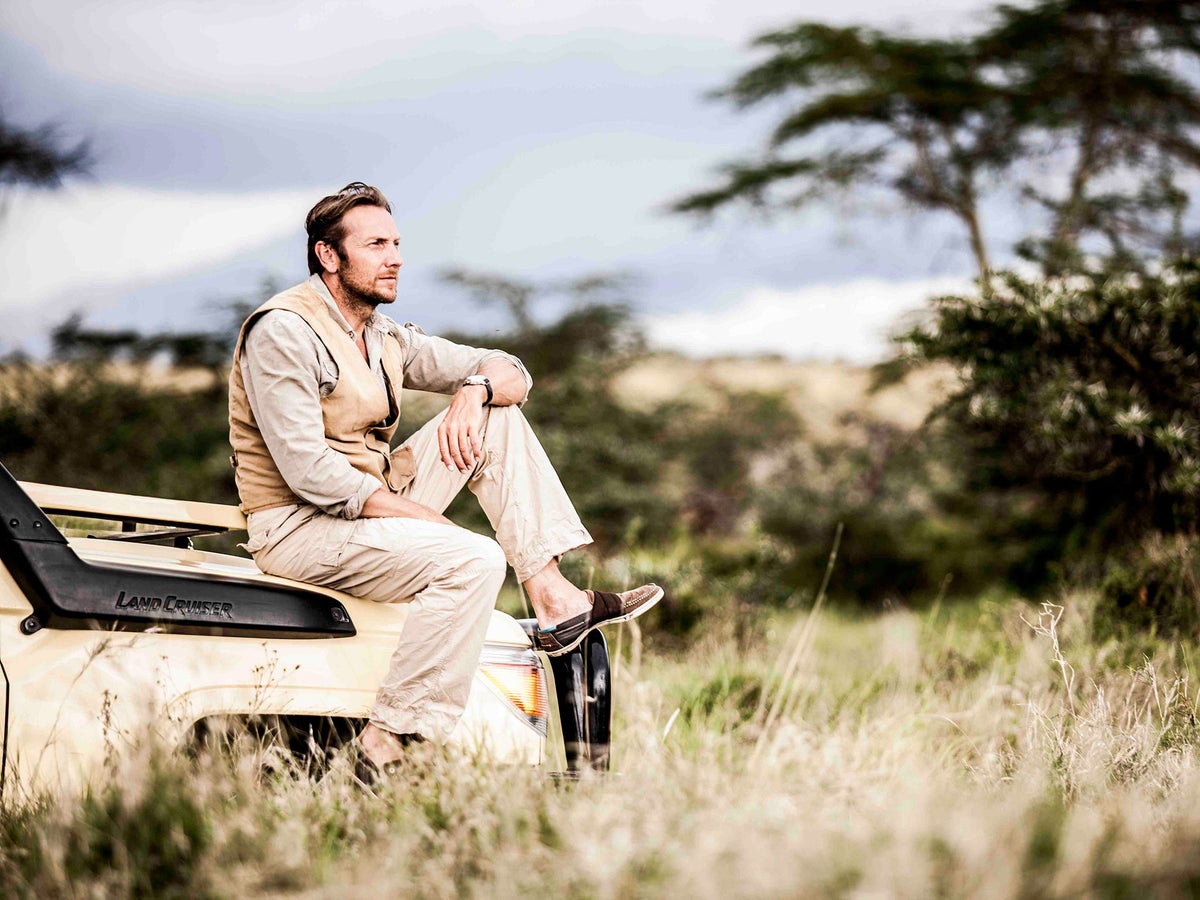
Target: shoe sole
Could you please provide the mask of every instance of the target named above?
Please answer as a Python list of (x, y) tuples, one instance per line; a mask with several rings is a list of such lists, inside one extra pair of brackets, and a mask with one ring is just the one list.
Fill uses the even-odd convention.
[(656, 593), (634, 610), (621, 616), (610, 618), (586, 628), (571, 642), (560, 649), (548, 650), (536, 647), (535, 642), (535, 649), (539, 649), (550, 657), (556, 657), (564, 655), (577, 648), (590, 633), (596, 629), (627, 621), (637, 617), (657, 604), (665, 594), (663, 588), (658, 587)]

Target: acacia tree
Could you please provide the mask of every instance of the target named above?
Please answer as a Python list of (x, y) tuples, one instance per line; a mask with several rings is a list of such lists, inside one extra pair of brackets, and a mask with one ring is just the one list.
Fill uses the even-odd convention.
[(618, 272), (598, 272), (566, 280), (534, 283), (499, 274), (448, 266), (439, 273), (441, 282), (466, 291), (478, 305), (502, 307), (511, 318), (516, 335), (520, 337), (536, 334), (539, 330), (533, 309), (551, 296), (565, 297), (574, 309), (610, 307), (625, 311), (629, 305), (627, 298), (635, 280), (629, 274)]
[[(1046, 0), (1029, 8), (999, 7), (993, 27), (970, 39), (918, 41), (860, 28), (835, 28), (809, 22), (759, 37), (753, 44), (770, 55), (716, 95), (743, 108), (773, 100), (788, 107), (758, 158), (726, 164), (716, 186), (676, 201), (674, 211), (704, 215), (734, 202), (775, 210), (793, 208), (839, 188), (887, 187), (918, 209), (951, 213), (963, 226), (982, 279), (991, 269), (979, 205), (981, 194), (1003, 183), (1044, 208), (1050, 217), (1048, 233), (1024, 239), (1016, 249), (1055, 275), (1081, 266), (1087, 239), (1100, 238), (1109, 258), (1128, 268), (1144, 254), (1184, 248), (1182, 215), (1187, 199), (1176, 183), (1179, 168), (1200, 167), (1200, 146), (1192, 139), (1200, 120), (1200, 97), (1179, 72), (1200, 50), (1197, 28), (1199, 4), (1177, 0)], [(1067, 189), (1058, 195), (1012, 173), (1032, 171), (1035, 160), (1068, 168)]]
[(45, 187), (57, 187), (65, 176), (82, 173), (87, 170), (92, 161), (87, 141), (71, 144), (64, 142), (59, 129), (51, 123), (30, 129), (20, 128), (0, 117), (0, 186), (27, 185)]
[(986, 80), (971, 45), (953, 41), (899, 38), (859, 27), (842, 28), (806, 23), (758, 37), (752, 45), (771, 54), (716, 95), (744, 108), (775, 100), (794, 101), (758, 158), (726, 164), (718, 186), (681, 199), (672, 206), (676, 212), (706, 214), (737, 201), (769, 210), (794, 208), (835, 191), (870, 185), (889, 188), (918, 208), (949, 212), (965, 227), (980, 276), (991, 270), (978, 205), (982, 178), (1004, 171), (1019, 154), (1003, 93)]
[(1182, 219), (1188, 198), (1176, 178), (1179, 170), (1200, 167), (1200, 146), (1194, 138), (1200, 122), (1200, 95), (1181, 74), (1184, 60), (1200, 52), (1200, 4), (1175, 0), (1055, 0), (1027, 9), (1000, 7), (997, 25), (976, 42), (981, 57), (993, 60), (1002, 77), (1028, 153), (1058, 158), (1067, 173), (1065, 187), (1056, 194), (1026, 183), (1024, 192), (1050, 215), (1046, 234), (1029, 237), (1017, 247), (1023, 256), (1040, 262), (1049, 275), (1082, 269), (1089, 236), (1104, 249), (1107, 261), (1119, 268), (1138, 267), (1145, 256), (1177, 255), (1187, 248)]
[(479, 304), (484, 306), (501, 305), (512, 318), (515, 330), (522, 334), (531, 333), (537, 328), (530, 309), (536, 288), (531, 283), (507, 277), (458, 268), (448, 268), (441, 273), (440, 277), (443, 282), (463, 289)]

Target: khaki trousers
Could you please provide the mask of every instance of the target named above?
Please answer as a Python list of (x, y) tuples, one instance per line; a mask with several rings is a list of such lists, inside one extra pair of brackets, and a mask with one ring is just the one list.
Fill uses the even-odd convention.
[(459, 527), (409, 518), (364, 518), (349, 520), (324, 514), (314, 507), (301, 507), (280, 536), (254, 554), (257, 565), (269, 574), (326, 586), (383, 603), (409, 601), (408, 616), (371, 714), (371, 722), (388, 731), (443, 739), (454, 729), (465, 707), (495, 601), (509, 563), (522, 583), (567, 551), (591, 542), (546, 454), (517, 406), (488, 409), (482, 440), (482, 458), (468, 474), (447, 469), (440, 459), (436, 430), (445, 413), (434, 418), (404, 443), (413, 449), (415, 474), (401, 494), (441, 513), (465, 484), (476, 495), (496, 534), (496, 541)]

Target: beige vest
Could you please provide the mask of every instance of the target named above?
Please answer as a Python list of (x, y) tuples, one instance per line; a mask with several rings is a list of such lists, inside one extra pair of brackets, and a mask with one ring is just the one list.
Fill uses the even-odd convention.
[[(385, 391), (354, 343), (334, 320), (323, 298), (306, 282), (272, 297), (247, 318), (238, 337), (230, 377), (230, 438), (234, 451), (233, 462), (242, 511), (247, 514), (265, 509), (304, 502), (291, 491), (275, 465), (255, 420), (248, 400), (240, 365), (245, 337), (251, 324), (267, 311), (283, 308), (300, 315), (326, 347), (338, 368), (338, 381), (333, 391), (321, 400), (325, 442), (333, 449), (345, 455), (354, 468), (377, 479), (381, 485), (399, 491), (412, 477), (411, 453), (391, 456), (390, 443), (399, 419), (403, 378), (403, 361), (399, 341), (384, 340), (381, 361), (389, 388)], [(271, 402), (269, 397), (261, 397), (258, 402)]]

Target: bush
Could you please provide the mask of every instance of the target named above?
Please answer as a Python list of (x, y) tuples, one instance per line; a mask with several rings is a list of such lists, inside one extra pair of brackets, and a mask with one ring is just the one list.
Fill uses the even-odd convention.
[(1155, 534), (1125, 559), (1112, 564), (1103, 582), (1093, 621), (1093, 634), (1098, 639), (1121, 635), (1133, 630), (1200, 638), (1200, 555), (1195, 537), (1179, 535), (1169, 537)]
[(667, 423), (668, 443), (659, 451), (680, 457), (690, 478), (682, 504), (682, 517), (690, 532), (700, 535), (724, 535), (735, 531), (755, 504), (758, 485), (768, 489), (787, 472), (789, 451), (802, 435), (802, 425), (785, 396), (781, 394), (717, 390), (718, 402), (711, 408), (701, 409), (684, 406), (660, 408), (654, 415)]
[(936, 434), (913, 432), (882, 422), (854, 422), (865, 434), (861, 440), (815, 445), (789, 469), (789, 475), (757, 496), (762, 530), (781, 545), (786, 560), (778, 575), (787, 590), (815, 590), (826, 566), (833, 538), (839, 523), (844, 529), (830, 589), (830, 601), (870, 608), (928, 603), (952, 581), (957, 594), (983, 587), (1003, 577), (1005, 556), (987, 543), (986, 527), (992, 517), (982, 514), (981, 500), (963, 491), (963, 476), (952, 445), (940, 440)]
[(0, 833), (5, 839), (0, 849), (0, 894), (23, 897), (74, 895), (82, 884), (95, 896), (200, 898), (213, 895), (207, 866), (214, 844), (211, 811), (206, 810), (193, 782), (196, 772), (157, 749), (147, 757), (143, 783), (117, 780), (87, 791), (73, 808), (57, 798), (4, 810), (0, 818)]
[(1044, 579), (1058, 562), (1070, 569), (1100, 568), (1107, 557), (1138, 545), (1151, 533), (1171, 534), (1192, 529), (1200, 510), (1200, 265), (1185, 260), (1156, 275), (1098, 274), (1040, 282), (1009, 275), (994, 293), (978, 297), (946, 297), (935, 301), (933, 321), (904, 335), (912, 359), (952, 364), (960, 375), (960, 386), (936, 412), (949, 437), (959, 443), (966, 464), (967, 491), (1008, 498), (1007, 534), (995, 535), (1027, 543), (1041, 570), (1026, 573)]
[(155, 385), (146, 368), (120, 369), (90, 361), (53, 367), (16, 363), (0, 368), (0, 459), (18, 478), (77, 487), (220, 502), (236, 502), (236, 491), (229, 461), (227, 397), (223, 387), (194, 390)]

